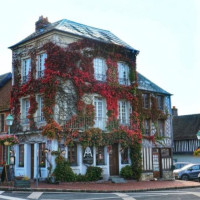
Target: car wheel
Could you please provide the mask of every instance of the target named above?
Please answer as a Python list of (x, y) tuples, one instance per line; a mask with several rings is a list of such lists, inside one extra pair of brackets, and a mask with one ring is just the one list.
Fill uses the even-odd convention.
[(181, 176), (181, 179), (187, 181), (189, 180), (189, 176), (186, 174), (185, 174)]

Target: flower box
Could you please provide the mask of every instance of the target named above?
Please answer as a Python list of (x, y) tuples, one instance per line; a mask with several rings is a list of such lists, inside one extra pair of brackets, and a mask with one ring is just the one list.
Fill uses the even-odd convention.
[(30, 180), (16, 180), (15, 178), (14, 183), (14, 187), (25, 188), (30, 188), (31, 185)]

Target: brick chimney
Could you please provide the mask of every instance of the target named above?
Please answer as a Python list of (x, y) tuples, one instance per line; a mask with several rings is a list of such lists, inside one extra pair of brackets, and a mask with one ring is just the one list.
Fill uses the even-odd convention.
[(174, 106), (173, 105), (172, 112), (172, 116), (178, 116), (178, 109)]
[(40, 16), (39, 19), (35, 24), (35, 31), (38, 31), (44, 28), (49, 24), (51, 23), (49, 22), (47, 17), (45, 18), (42, 16)]

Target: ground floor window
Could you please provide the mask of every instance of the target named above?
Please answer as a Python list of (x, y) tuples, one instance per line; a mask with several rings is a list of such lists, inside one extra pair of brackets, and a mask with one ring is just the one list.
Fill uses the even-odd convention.
[(71, 147), (68, 147), (68, 160), (71, 166), (77, 166), (77, 145), (76, 144)]
[(104, 156), (105, 158), (104, 153), (104, 146), (99, 146), (101, 147), (97, 147), (96, 150), (96, 165), (104, 165), (105, 163), (105, 161)]
[(45, 167), (46, 166), (45, 157), (45, 143), (39, 143), (39, 166), (41, 167)]
[(121, 164), (128, 164), (129, 163), (128, 160), (128, 148), (123, 148), (121, 151)]
[(20, 144), (19, 147), (19, 167), (24, 167), (24, 144)]

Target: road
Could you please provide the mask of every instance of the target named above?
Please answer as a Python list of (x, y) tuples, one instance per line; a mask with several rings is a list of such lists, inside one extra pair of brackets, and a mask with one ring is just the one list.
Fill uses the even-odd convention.
[(5, 200), (29, 200), (33, 199), (38, 200), (147, 200), (145, 199), (152, 200), (161, 200), (159, 199), (166, 200), (199, 200), (200, 198), (200, 188), (195, 188), (191, 189), (185, 189), (173, 190), (151, 191), (144, 192), (126, 193), (85, 193), (77, 192), (71, 193), (73, 192), (57, 192), (59, 193), (53, 192), (26, 192), (16, 191), (10, 192), (4, 191), (0, 191), (0, 199)]

